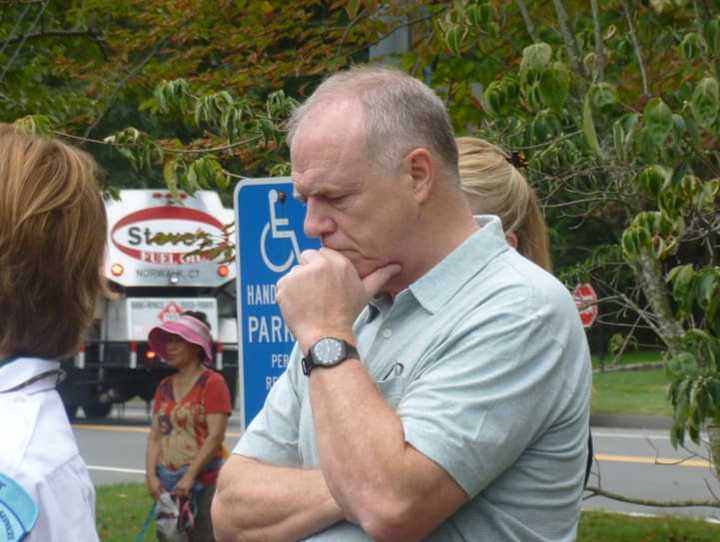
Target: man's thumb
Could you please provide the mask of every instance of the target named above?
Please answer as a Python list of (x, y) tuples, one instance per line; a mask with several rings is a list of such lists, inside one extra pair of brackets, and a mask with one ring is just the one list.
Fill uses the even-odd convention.
[(397, 264), (390, 264), (386, 266), (378, 269), (369, 275), (366, 276), (362, 281), (366, 291), (370, 297), (375, 296), (386, 283), (401, 270), (401, 266)]

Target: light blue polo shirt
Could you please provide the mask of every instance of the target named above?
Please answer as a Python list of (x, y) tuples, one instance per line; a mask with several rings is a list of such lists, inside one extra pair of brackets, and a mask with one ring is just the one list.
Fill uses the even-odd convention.
[[(587, 453), (591, 370), (588, 346), (575, 304), (566, 288), (557, 279), (508, 247), (498, 218), (480, 217), (481, 229), (393, 300), (378, 297), (360, 314), (354, 329), (360, 355), (383, 396), (401, 418), (407, 443), (444, 468), (472, 499), (425, 539), (432, 541), (575, 541)], [(286, 372), (274, 385), (263, 407), (233, 451), (274, 465), (320, 467), (306, 377), (302, 373), (297, 347)], [(308, 540), (370, 540), (356, 525), (340, 523)]]

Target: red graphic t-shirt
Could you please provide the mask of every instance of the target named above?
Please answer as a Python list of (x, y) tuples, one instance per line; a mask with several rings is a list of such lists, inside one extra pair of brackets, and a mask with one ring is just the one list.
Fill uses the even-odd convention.
[[(220, 413), (230, 415), (231, 411), (230, 392), (224, 379), (220, 374), (206, 368), (182, 400), (178, 404), (173, 391), (173, 374), (160, 382), (155, 392), (153, 413), (158, 415), (160, 434), (160, 445), (159, 464), (169, 469), (175, 470), (192, 462), (208, 436), (207, 415)], [(205, 485), (214, 484), (218, 473), (218, 469), (206, 470), (199, 476), (199, 481)], [(220, 445), (212, 459), (222, 459), (224, 453)]]

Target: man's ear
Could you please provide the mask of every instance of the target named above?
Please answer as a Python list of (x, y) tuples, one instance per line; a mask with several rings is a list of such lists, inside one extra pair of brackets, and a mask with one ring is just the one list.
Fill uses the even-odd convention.
[(412, 188), (415, 198), (418, 203), (422, 203), (427, 200), (432, 190), (435, 179), (434, 163), (431, 155), (427, 149), (421, 148), (417, 148), (409, 153), (406, 157), (406, 171), (410, 176), (412, 183)]

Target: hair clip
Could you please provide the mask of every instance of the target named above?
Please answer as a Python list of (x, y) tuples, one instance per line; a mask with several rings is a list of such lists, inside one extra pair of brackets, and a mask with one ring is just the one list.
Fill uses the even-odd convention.
[(516, 168), (521, 169), (519, 168), (526, 169), (528, 166), (528, 162), (523, 153), (518, 151), (512, 151), (509, 157), (506, 158), (509, 163)]

